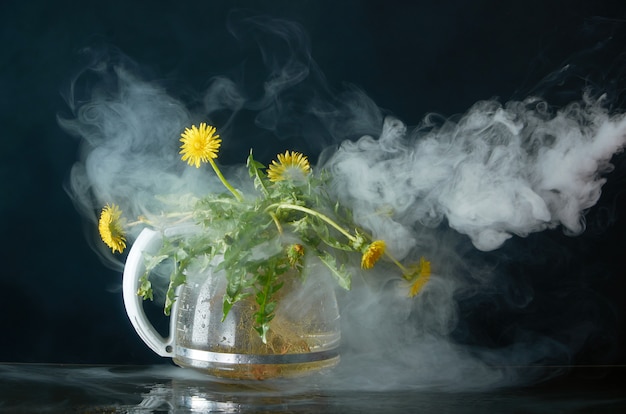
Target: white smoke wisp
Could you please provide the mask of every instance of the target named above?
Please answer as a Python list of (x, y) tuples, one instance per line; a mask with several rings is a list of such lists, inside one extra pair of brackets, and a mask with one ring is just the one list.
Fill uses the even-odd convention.
[(410, 133), (400, 119), (386, 118), (380, 137), (365, 136), (355, 142), (344, 142), (339, 149), (326, 160), (323, 167), (331, 171), (337, 195), (341, 201), (355, 210), (355, 216), (378, 237), (388, 240), (392, 252), (403, 258), (418, 243), (414, 228), (421, 226), (433, 227), (446, 220), (450, 227), (470, 237), (476, 248), (486, 251), (497, 249), (513, 235), (526, 236), (531, 233), (559, 226), (568, 234), (580, 234), (585, 228), (584, 213), (598, 201), (605, 179), (602, 175), (612, 170), (611, 157), (626, 145), (626, 119), (623, 115), (611, 116), (602, 108), (602, 100), (586, 99), (552, 113), (546, 102), (536, 99), (502, 105), (495, 101), (479, 102), (457, 122), (450, 121), (438, 127), (429, 125), (428, 118), (421, 127)]

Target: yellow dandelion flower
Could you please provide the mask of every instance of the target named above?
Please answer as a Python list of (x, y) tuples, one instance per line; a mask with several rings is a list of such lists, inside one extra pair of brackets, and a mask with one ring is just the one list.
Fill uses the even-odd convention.
[(216, 128), (205, 123), (201, 123), (199, 128), (194, 125), (190, 128), (186, 128), (182, 134), (180, 140), (182, 143), (180, 152), (182, 161), (186, 161), (190, 165), (199, 169), (201, 162), (205, 163), (212, 159), (217, 158), (217, 154), (221, 144), (221, 139), (215, 134)]
[(267, 175), (270, 181), (276, 182), (288, 179), (301, 179), (312, 171), (307, 157), (301, 153), (294, 151), (287, 151), (283, 154), (277, 154), (278, 162), (273, 161), (267, 170)]
[(431, 275), (431, 263), (422, 257), (420, 259), (420, 263), (417, 267), (412, 277), (416, 280), (411, 284), (409, 292), (409, 297), (414, 297), (419, 293), (429, 280)]
[(385, 242), (382, 240), (376, 240), (369, 245), (366, 250), (363, 254), (361, 262), (361, 267), (364, 269), (371, 269), (380, 258), (384, 254), (386, 246)]
[(122, 253), (126, 246), (126, 239), (121, 216), (122, 212), (116, 204), (107, 204), (102, 210), (99, 221), (98, 229), (102, 240), (111, 249), (113, 253), (118, 252)]

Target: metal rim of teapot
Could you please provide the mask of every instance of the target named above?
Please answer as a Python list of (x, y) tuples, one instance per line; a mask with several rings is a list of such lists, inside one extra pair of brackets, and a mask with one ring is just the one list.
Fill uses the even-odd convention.
[(314, 352), (291, 354), (249, 354), (227, 353), (215, 352), (192, 349), (180, 346), (176, 346), (176, 350), (175, 355), (194, 360), (212, 363), (231, 364), (290, 364), (314, 362), (332, 359), (339, 356), (339, 352), (335, 349)]

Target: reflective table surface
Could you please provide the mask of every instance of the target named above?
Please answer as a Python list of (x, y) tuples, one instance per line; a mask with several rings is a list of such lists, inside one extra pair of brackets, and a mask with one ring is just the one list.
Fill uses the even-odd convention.
[[(324, 374), (289, 380), (221, 383), (194, 372), (169, 365), (149, 366), (105, 366), (14, 364), (0, 364), (0, 412), (5, 413), (200, 413), (276, 412), (297, 413), (392, 413), (396, 412), (483, 413), (626, 413), (626, 389), (622, 381), (626, 376), (626, 367), (579, 367), (533, 386), (511, 387), (477, 391), (438, 390), (434, 387), (415, 388), (408, 385), (403, 389), (379, 391), (368, 389), (337, 388), (326, 385)], [(553, 368), (562, 373), (563, 367)]]

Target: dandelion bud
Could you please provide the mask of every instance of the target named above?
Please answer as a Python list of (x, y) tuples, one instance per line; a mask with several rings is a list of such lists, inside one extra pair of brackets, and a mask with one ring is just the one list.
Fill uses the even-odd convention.
[(300, 244), (293, 244), (288, 247), (287, 252), (289, 263), (290, 263), (292, 267), (297, 267), (296, 266), (301, 260), (304, 255), (304, 248), (305, 247)]

